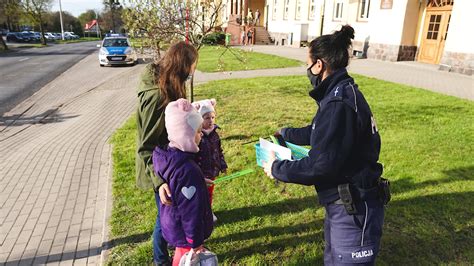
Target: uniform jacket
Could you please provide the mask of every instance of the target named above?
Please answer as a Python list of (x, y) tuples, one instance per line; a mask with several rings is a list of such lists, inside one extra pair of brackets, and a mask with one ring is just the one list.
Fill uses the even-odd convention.
[(315, 99), (319, 107), (311, 124), (302, 128), (286, 128), (281, 131), (283, 138), (288, 141), (300, 145), (310, 145), (309, 157), (295, 161), (284, 160), (274, 162), (272, 166), (272, 173), (274, 177), (282, 181), (307, 185), (315, 185), (319, 198), (320, 203), (325, 204), (338, 199), (337, 185), (346, 183), (350, 183), (361, 189), (373, 188), (382, 173), (382, 165), (378, 163), (381, 142), (377, 127), (368, 104), (352, 78), (348, 75), (346, 69), (342, 69), (333, 73), (310, 92), (310, 96)]
[(200, 150), (197, 155), (197, 161), (203, 173), (206, 178), (214, 178), (218, 176), (221, 171), (225, 171), (227, 169), (227, 165), (224, 158), (223, 151), (221, 147), (221, 141), (217, 131), (218, 127), (216, 124), (214, 128), (208, 135), (203, 132), (203, 136), (199, 145)]
[(136, 170), (136, 182), (137, 186), (143, 189), (156, 188), (163, 183), (162, 177), (157, 176), (153, 170), (152, 155), (153, 149), (160, 144), (162, 146), (168, 143), (167, 133), (165, 128), (164, 117), (164, 112), (165, 108), (159, 108), (160, 98), (160, 89), (155, 85), (152, 65), (147, 65), (141, 77), (137, 92), (138, 99), (136, 115), (137, 129), (137, 139)]
[(195, 154), (184, 152), (178, 149), (169, 147), (160, 148), (156, 147), (153, 153), (153, 165), (157, 175), (162, 176), (164, 181), (170, 186), (172, 206), (167, 206), (160, 203), (159, 211), (162, 234), (167, 242), (176, 247), (190, 247), (194, 248), (203, 244), (204, 240), (209, 237), (213, 229), (213, 220), (208, 192), (202, 172), (195, 161)]

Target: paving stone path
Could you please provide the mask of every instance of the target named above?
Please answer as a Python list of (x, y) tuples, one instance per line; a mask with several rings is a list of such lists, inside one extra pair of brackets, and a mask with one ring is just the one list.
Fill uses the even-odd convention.
[(95, 55), (91, 55), (74, 66), (1, 118), (0, 125), (0, 220), (1, 224), (0, 241), (0, 264), (8, 261), (7, 265), (54, 264), (96, 265), (100, 263), (102, 247), (106, 242), (107, 228), (105, 224), (109, 208), (105, 207), (111, 203), (109, 192), (110, 180), (110, 147), (108, 141), (113, 131), (123, 123), (134, 110), (136, 97), (135, 90), (143, 64), (130, 68), (99, 68)]

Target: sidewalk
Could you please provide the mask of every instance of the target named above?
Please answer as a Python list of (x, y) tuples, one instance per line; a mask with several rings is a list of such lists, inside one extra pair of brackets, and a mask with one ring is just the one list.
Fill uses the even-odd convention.
[(12, 110), (0, 118), (0, 204), (1, 208), (0, 221), (1, 225), (0, 240), (0, 264), (17, 265), (59, 264), (64, 265), (98, 265), (102, 262), (101, 255), (107, 243), (108, 228), (107, 219), (110, 208), (111, 147), (108, 143), (110, 136), (130, 115), (134, 110), (136, 98), (135, 91), (143, 65), (119, 68), (99, 68), (96, 55), (92, 54), (81, 61)]
[[(470, 76), (438, 70), (438, 66), (434, 65), (411, 61), (399, 62), (391, 62), (367, 59), (352, 59), (349, 65), (348, 70), (353, 73), (388, 81), (413, 86), (440, 93), (470, 100), (474, 100), (474, 76)], [(269, 46), (258, 45), (250, 47), (246, 46), (243, 49), (270, 54), (286, 57), (306, 62), (308, 48), (293, 48), (289, 47), (268, 45)], [(278, 71), (285, 75), (285, 69)], [(306, 75), (305, 69), (299, 74)]]

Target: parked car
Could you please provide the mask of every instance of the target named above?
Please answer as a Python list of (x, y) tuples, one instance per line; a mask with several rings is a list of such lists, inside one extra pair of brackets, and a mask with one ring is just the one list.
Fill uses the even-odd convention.
[(118, 34), (113, 34), (109, 37), (105, 37), (102, 42), (102, 44), (99, 44), (100, 49), (98, 57), (99, 61), (99, 65), (102, 67), (106, 65), (133, 65), (137, 64), (138, 60), (135, 50), (131, 47), (130, 42), (128, 38), (122, 35)]
[(45, 32), (45, 37), (47, 40), (48, 41), (52, 41), (56, 40), (56, 36), (49, 32), (47, 32), (46, 34)]
[(0, 35), (2, 36), (6, 36), (9, 32), (9, 30), (7, 29), (0, 29)]
[(57, 40), (61, 40), (62, 38), (61, 33), (52, 33), (54, 36), (56, 41)]
[(39, 36), (34, 36), (36, 35), (32, 32), (26, 31), (25, 31), (21, 32), (21, 33), (26, 43), (27, 42), (39, 42), (40, 40)]
[(64, 32), (65, 39), (71, 40), (74, 39), (78, 39), (80, 38), (77, 34), (76, 36), (73, 32)]
[(41, 38), (41, 33), (39, 32), (33, 32), (33, 33), (35, 40), (36, 41), (40, 42), (42, 37)]
[(22, 33), (16, 32), (11, 32), (7, 34), (6, 39), (7, 42), (27, 42), (24, 37)]

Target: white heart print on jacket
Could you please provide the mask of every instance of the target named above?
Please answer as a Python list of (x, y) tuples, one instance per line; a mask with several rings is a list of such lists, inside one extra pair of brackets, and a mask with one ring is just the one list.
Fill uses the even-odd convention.
[(194, 195), (196, 191), (196, 187), (195, 186), (191, 186), (189, 187), (183, 187), (181, 190), (182, 194), (189, 200), (191, 200), (191, 199)]

